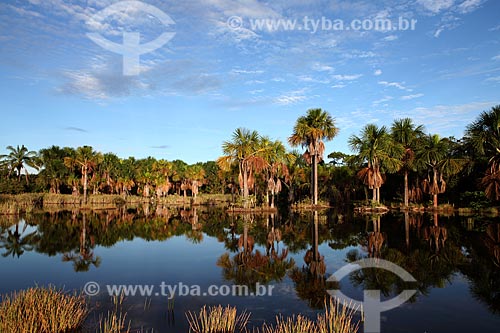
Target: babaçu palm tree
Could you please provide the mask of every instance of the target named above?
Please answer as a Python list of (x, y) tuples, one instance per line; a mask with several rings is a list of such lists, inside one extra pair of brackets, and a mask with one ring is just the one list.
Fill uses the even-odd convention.
[(496, 105), (489, 112), (483, 111), (474, 122), (468, 126), (466, 130), (465, 141), (472, 149), (479, 159), (488, 159), (488, 165), (484, 176), (481, 180), (481, 184), (485, 191), (486, 196), (492, 200), (500, 200), (500, 105)]
[(404, 152), (402, 159), (402, 165), (401, 169), (404, 173), (404, 207), (407, 208), (409, 199), (408, 178), (409, 172), (415, 168), (415, 151), (418, 145), (419, 141), (424, 135), (424, 128), (422, 125), (416, 126), (410, 118), (405, 118), (403, 119), (398, 119), (393, 122), (391, 129), (391, 134), (394, 141), (397, 142), (403, 146)]
[(18, 147), (8, 146), (5, 148), (10, 151), (8, 155), (0, 155), (0, 161), (1, 159), (3, 164), (10, 168), (8, 176), (10, 176), (13, 170), (17, 171), (18, 180), (20, 183), (21, 177), (21, 173), (24, 168), (26, 181), (28, 184), (28, 171), (26, 166), (29, 166), (38, 169), (36, 162), (36, 157), (37, 155), (35, 151), (29, 151), (23, 144), (20, 148), (18, 144)]
[(335, 125), (335, 122), (329, 113), (319, 108), (308, 110), (306, 115), (298, 118), (293, 130), (293, 134), (289, 137), (288, 141), (293, 147), (300, 146), (308, 148), (305, 153), (306, 160), (310, 160), (312, 165), (311, 172), (311, 188), (312, 204), (317, 206), (318, 200), (318, 163), (323, 159), (323, 155), (325, 148), (323, 140), (332, 140), (338, 133), (338, 129)]
[(403, 147), (392, 139), (385, 126), (379, 127), (373, 124), (368, 124), (363, 129), (359, 137), (354, 135), (349, 138), (349, 144), (350, 148), (358, 153), (358, 158), (362, 161), (366, 162), (367, 166), (358, 172), (358, 176), (369, 188), (373, 190), (373, 202), (380, 203), (380, 187), (384, 184), (383, 171), (392, 172), (396, 172), (401, 168), (402, 164), (401, 158), (403, 154)]

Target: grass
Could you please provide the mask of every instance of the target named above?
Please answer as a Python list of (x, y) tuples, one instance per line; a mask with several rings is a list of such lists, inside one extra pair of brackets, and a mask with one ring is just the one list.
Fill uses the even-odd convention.
[(108, 311), (107, 316), (105, 317), (101, 317), (99, 321), (99, 325), (97, 333), (129, 333), (131, 324), (129, 320), (128, 324), (127, 323), (126, 318), (127, 314), (122, 311), (122, 306), (124, 298), (123, 294), (120, 296), (112, 296), (114, 307), (113, 311)]
[[(192, 203), (193, 197), (187, 197), (185, 201), (182, 196), (174, 195), (170, 195), (158, 199), (154, 197), (148, 198), (137, 196), (105, 195), (101, 194), (88, 196), (87, 203), (83, 203), (83, 195), (75, 196), (67, 194), (31, 193), (12, 195), (0, 194), (0, 214), (11, 215), (19, 215), (25, 213), (29, 213), (36, 209), (50, 210), (59, 209), (77, 208), (88, 209), (114, 209), (126, 205), (148, 203), (154, 202), (158, 204), (167, 205), (177, 205), (181, 204)], [(196, 200), (196, 204), (201, 205), (208, 205), (225, 204), (230, 201), (230, 195), (212, 194), (201, 194)]]
[(325, 302), (325, 312), (318, 315), (317, 320), (313, 321), (301, 315), (287, 318), (280, 316), (276, 317), (276, 324), (272, 326), (264, 324), (262, 328), (262, 333), (356, 333), (359, 329), (359, 322), (354, 322), (354, 316), (358, 309), (349, 304), (344, 303), (342, 304), (338, 301), (331, 298), (329, 302)]
[(218, 306), (208, 307), (204, 306), (199, 312), (187, 312), (186, 315), (190, 328), (190, 332), (199, 333), (223, 333), (246, 332), (246, 326), (247, 326), (250, 314), (244, 312), (238, 315), (235, 307), (226, 306), (225, 308), (220, 305)]
[(73, 331), (81, 327), (88, 314), (88, 310), (84, 296), (75, 294), (71, 295), (54, 287), (42, 288), (36, 287), (8, 295), (3, 297), (0, 306), (0, 332), (19, 333), (59, 333)]

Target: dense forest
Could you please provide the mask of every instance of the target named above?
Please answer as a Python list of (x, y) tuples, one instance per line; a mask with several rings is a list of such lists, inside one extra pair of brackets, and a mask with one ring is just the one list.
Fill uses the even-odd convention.
[(351, 135), (348, 143), (353, 155), (333, 151), (326, 155), (324, 142), (335, 138), (339, 130), (330, 114), (322, 109), (312, 109), (297, 120), (288, 141), (295, 150), (288, 150), (283, 142), (244, 128), (237, 128), (230, 139), (222, 143), (223, 156), (216, 160), (189, 165), (181, 160), (121, 158), (113, 153), (96, 152), (90, 145), (74, 148), (53, 146), (33, 152), (24, 146), (7, 146), (7, 154), (0, 156), (0, 193), (11, 194), (38, 192), (79, 195), (104, 194), (135, 195), (154, 198), (176, 195), (197, 197), (198, 193), (231, 193), (244, 205), (284, 205), (299, 202), (326, 203), (332, 205), (344, 205), (357, 200), (398, 204), (402, 206), (415, 205), (436, 206), (440, 203), (447, 203), (462, 207), (482, 208), (497, 204), (500, 199), (500, 105), (481, 113), (474, 122), (466, 126), (463, 138), (445, 137), (427, 132), (424, 124), (416, 124), (410, 119), (397, 119), (386, 127), (368, 123), (358, 135)]

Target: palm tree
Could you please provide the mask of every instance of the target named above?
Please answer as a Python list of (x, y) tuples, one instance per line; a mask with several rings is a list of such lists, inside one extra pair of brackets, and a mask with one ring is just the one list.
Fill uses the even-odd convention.
[(485, 188), (485, 193), (487, 197), (493, 200), (500, 200), (500, 105), (494, 107), (488, 112), (482, 112), (474, 122), (467, 127), (465, 138), (466, 142), (477, 155), (478, 159), (485, 158), (488, 160), (488, 165), (484, 176), (481, 181), (481, 185)]
[(401, 119), (395, 120), (392, 125), (391, 130), (392, 137), (394, 141), (400, 143), (404, 149), (404, 154), (402, 158), (403, 165), (401, 166), (404, 173), (404, 207), (407, 208), (408, 206), (409, 193), (408, 186), (408, 177), (409, 171), (413, 170), (415, 165), (414, 161), (415, 159), (415, 152), (419, 139), (424, 136), (424, 128), (422, 125), (416, 126), (410, 118)]
[(64, 162), (64, 157), (69, 156), (75, 152), (70, 148), (61, 148), (57, 146), (52, 146), (45, 149), (41, 149), (39, 152), (39, 157), (42, 168), (37, 177), (49, 188), (49, 193), (55, 193), (59, 194), (61, 191), (60, 187), (64, 182), (64, 180), (68, 178), (69, 174), (68, 168), (65, 167)]
[[(271, 205), (269, 206), (274, 209), (275, 195), (282, 191), (282, 183), (281, 179), (286, 179), (289, 175), (288, 165), (294, 163), (296, 158), (294, 154), (287, 152), (285, 147), (282, 142), (278, 140), (274, 141), (271, 140), (267, 137), (263, 137), (260, 144), (265, 152), (263, 156), (267, 164), (266, 172), (267, 202)], [(269, 192), (272, 195), (269, 201)]]
[(261, 156), (266, 148), (260, 147), (260, 136), (257, 132), (242, 128), (237, 128), (233, 134), (232, 141), (225, 141), (222, 145), (223, 153), (226, 155), (221, 157), (217, 160), (218, 165), (224, 170), (229, 170), (232, 164), (238, 163), (240, 187), (242, 192), (244, 204), (244, 208), (248, 208), (249, 184), (253, 183), (253, 174), (265, 168), (265, 161)]
[(432, 135), (430, 134), (423, 138), (422, 145), (418, 148), (416, 156), (422, 167), (428, 169), (428, 176), (423, 183), (424, 191), (433, 196), (433, 206), (436, 210), (438, 206), (438, 194), (444, 193), (446, 190), (446, 182), (444, 178), (446, 176), (451, 176), (460, 172), (467, 161), (462, 158), (457, 158), (453, 156), (453, 152), (454, 142), (448, 138), (440, 138), (438, 134)]
[(87, 200), (88, 174), (92, 172), (96, 166), (97, 153), (89, 146), (77, 147), (74, 157), (64, 157), (64, 163), (68, 168), (72, 169), (78, 167), (81, 171), (83, 187), (84, 195), (84, 204)]
[(13, 170), (17, 171), (18, 180), (20, 183), (21, 177), (21, 172), (23, 168), (25, 172), (26, 181), (28, 184), (28, 171), (26, 166), (29, 166), (38, 169), (38, 167), (36, 164), (36, 155), (37, 155), (35, 151), (29, 151), (23, 144), (20, 148), (18, 145), (15, 149), (13, 146), (8, 146), (5, 148), (11, 152), (6, 155), (0, 155), (0, 159), (2, 160), (3, 164), (8, 166), (10, 170), (8, 176), (10, 176)]
[(323, 159), (323, 155), (325, 148), (323, 140), (332, 140), (338, 133), (338, 129), (335, 125), (334, 120), (329, 113), (319, 108), (308, 110), (306, 116), (300, 116), (297, 120), (293, 130), (293, 134), (289, 137), (288, 141), (293, 147), (300, 146), (308, 148), (305, 153), (306, 160), (310, 160), (312, 165), (311, 174), (311, 184), (312, 204), (317, 206), (318, 200), (318, 180), (317, 171), (318, 163)]
[(401, 145), (392, 140), (385, 126), (379, 127), (373, 124), (368, 124), (363, 129), (360, 137), (354, 135), (349, 138), (349, 145), (352, 150), (357, 151), (359, 159), (367, 163), (367, 166), (358, 172), (358, 176), (369, 188), (373, 190), (373, 202), (380, 203), (380, 187), (384, 184), (383, 172), (397, 172), (402, 166), (401, 156), (403, 155), (403, 149)]

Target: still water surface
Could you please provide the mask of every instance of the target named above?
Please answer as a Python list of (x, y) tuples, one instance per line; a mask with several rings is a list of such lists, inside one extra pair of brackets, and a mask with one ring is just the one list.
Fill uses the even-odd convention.
[[(416, 295), (401, 307), (382, 313), (382, 332), (500, 332), (500, 225), (496, 218), (423, 215), (387, 214), (383, 216), (358, 216), (329, 212), (314, 218), (313, 213), (270, 215), (229, 215), (219, 208), (160, 208), (143, 207), (116, 211), (84, 212), (75, 211), (37, 214), (21, 219), (0, 217), (0, 293), (4, 294), (36, 285), (54, 285), (70, 290), (81, 290), (89, 282), (97, 282), (102, 291), (89, 299), (93, 309), (86, 326), (91, 329), (98, 317), (112, 306), (105, 285), (149, 285), (155, 288), (151, 297), (128, 296), (123, 305), (134, 328), (158, 332), (188, 332), (185, 311), (198, 310), (202, 305), (229, 304), (251, 312), (251, 324), (258, 325), (265, 321), (273, 322), (276, 315), (304, 314), (313, 318), (322, 309), (327, 290), (340, 288), (343, 293), (362, 301), (364, 289), (380, 289), (384, 299), (390, 299), (405, 289), (418, 289)], [(175, 287), (180, 284), (206, 292), (211, 285), (248, 285), (253, 292), (256, 284), (272, 287), (272, 296), (176, 296), (171, 313), (168, 298), (154, 295), (161, 292), (161, 282)], [(395, 274), (379, 270), (365, 270), (356, 272), (336, 283), (326, 282), (327, 278), (346, 263), (369, 257), (382, 258), (398, 264), (414, 276), (418, 283), (406, 286)]]

